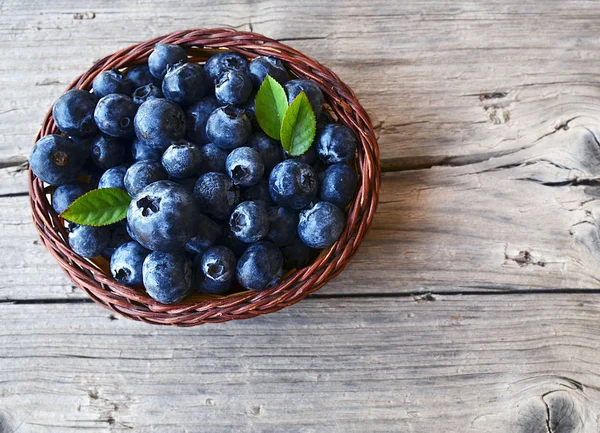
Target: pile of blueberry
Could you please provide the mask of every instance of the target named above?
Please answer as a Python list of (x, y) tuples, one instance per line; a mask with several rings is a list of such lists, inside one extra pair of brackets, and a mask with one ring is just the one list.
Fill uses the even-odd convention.
[[(203, 66), (189, 61), (184, 49), (178, 45), (157, 44), (147, 63), (122, 72), (114, 69), (100, 73), (93, 82), (93, 92), (72, 89), (55, 101), (53, 118), (62, 135), (46, 135), (35, 144), (29, 163), (36, 176), (53, 187), (52, 206), (59, 215), (79, 197), (95, 188), (122, 188), (132, 197), (126, 220), (104, 227), (68, 224), (70, 248), (83, 257), (109, 257), (111, 273), (118, 282), (132, 286), (144, 286), (150, 296), (161, 303), (174, 303), (193, 293), (224, 294), (234, 290), (262, 290), (275, 284), (286, 271), (306, 266), (319, 250), (332, 245), (339, 237), (346, 223), (343, 211), (355, 196), (358, 179), (353, 165), (357, 140), (348, 128), (335, 122), (323, 108), (324, 98), (318, 86), (310, 80), (291, 79), (281, 60), (261, 56), (250, 61), (235, 52), (222, 52), (209, 58)], [(292, 157), (283, 150), (281, 143), (262, 132), (255, 118), (254, 103), (256, 92), (268, 74), (283, 85), (290, 101), (304, 90), (318, 120), (315, 142), (302, 156)]]

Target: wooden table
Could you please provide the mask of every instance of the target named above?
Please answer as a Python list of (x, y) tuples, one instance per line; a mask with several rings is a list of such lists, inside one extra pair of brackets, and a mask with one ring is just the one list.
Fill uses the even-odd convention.
[[(0, 386), (0, 432), (252, 432), (462, 432), (567, 433), (600, 431), (600, 200), (600, 24), (600, 3), (592, 1), (322, 1), (217, 1), (29, 2), (5, 0), (0, 1)], [(151, 326), (122, 319), (90, 302), (64, 275), (40, 243), (30, 220), (24, 165), (45, 112), (72, 79), (99, 58), (138, 41), (179, 29), (223, 25), (259, 32), (288, 43), (332, 68), (354, 89), (371, 116), (378, 133), (384, 173), (380, 204), (372, 229), (351, 265), (334, 281), (308, 299), (281, 312), (246, 321), (185, 329)]]

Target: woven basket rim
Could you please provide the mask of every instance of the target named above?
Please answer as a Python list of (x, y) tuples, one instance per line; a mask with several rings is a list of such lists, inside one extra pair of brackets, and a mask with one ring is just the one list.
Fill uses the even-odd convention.
[[(102, 71), (112, 68), (125, 69), (145, 62), (156, 43), (175, 43), (185, 47), (191, 61), (204, 61), (209, 54), (225, 49), (238, 52), (248, 58), (264, 55), (280, 58), (293, 76), (315, 80), (325, 95), (325, 100), (339, 121), (352, 129), (359, 143), (356, 161), (359, 178), (357, 194), (346, 213), (346, 226), (338, 241), (323, 252), (308, 266), (287, 275), (277, 285), (259, 292), (242, 292), (220, 297), (194, 296), (177, 304), (163, 305), (153, 300), (142, 290), (125, 286), (116, 282), (111, 276), (102, 260), (88, 260), (77, 255), (69, 247), (65, 228), (49, 202), (44, 184), (29, 169), (29, 186), (32, 217), (43, 244), (75, 284), (99, 304), (127, 318), (154, 324), (181, 326), (193, 326), (205, 323), (249, 318), (276, 311), (299, 301), (318, 289), (340, 273), (353, 256), (371, 224), (376, 208), (381, 180), (378, 145), (370, 119), (353, 92), (334, 72), (294, 49), (257, 33), (243, 32), (228, 28), (213, 28), (178, 31), (124, 48), (100, 60), (71, 83), (65, 91), (75, 88), (89, 90), (94, 77)], [(35, 140), (48, 134), (57, 133), (50, 106)]]

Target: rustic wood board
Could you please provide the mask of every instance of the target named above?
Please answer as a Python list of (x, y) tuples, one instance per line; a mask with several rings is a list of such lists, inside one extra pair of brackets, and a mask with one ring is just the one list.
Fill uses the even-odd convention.
[(547, 421), (552, 423), (554, 432), (598, 432), (600, 407), (598, 351), (600, 347), (600, 302), (585, 295), (510, 295), (436, 297), (423, 300), (409, 298), (311, 299), (274, 314), (250, 320), (188, 329), (176, 329), (129, 322), (93, 305), (3, 305), (3, 329), (0, 335), (0, 421), (26, 432), (116, 431), (171, 432), (401, 432), (428, 433), (432, 431), (520, 433), (546, 432)]

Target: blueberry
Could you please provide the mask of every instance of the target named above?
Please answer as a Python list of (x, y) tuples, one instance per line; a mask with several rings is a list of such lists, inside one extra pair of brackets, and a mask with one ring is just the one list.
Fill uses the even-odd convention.
[(251, 200), (260, 200), (268, 204), (272, 202), (269, 190), (269, 183), (268, 179), (263, 177), (257, 184), (247, 188), (241, 189), (241, 197), (242, 201)]
[(297, 235), (292, 242), (280, 248), (284, 258), (284, 267), (289, 270), (303, 268), (309, 263), (310, 255), (310, 249)]
[(209, 117), (206, 126), (206, 134), (209, 140), (219, 147), (226, 149), (233, 149), (241, 146), (246, 142), (250, 135), (252, 129), (250, 121), (245, 111), (231, 106), (217, 108)]
[(277, 164), (283, 160), (283, 150), (281, 144), (277, 141), (272, 139), (263, 132), (262, 131), (253, 133), (248, 140), (247, 146), (251, 147), (258, 151), (262, 158), (266, 172), (270, 172)]
[(357, 175), (353, 167), (346, 164), (335, 164), (328, 167), (324, 175), (320, 190), (320, 200), (332, 203), (341, 209), (345, 208), (355, 196), (357, 185)]
[(102, 135), (98, 135), (92, 142), (91, 149), (91, 159), (96, 165), (98, 167), (104, 170), (123, 164), (125, 161), (125, 148), (122, 142), (114, 138)]
[(237, 265), (237, 280), (243, 287), (249, 290), (262, 290), (268, 287), (281, 269), (283, 264), (283, 257), (281, 251), (270, 242), (262, 241), (249, 246), (240, 258)]
[(221, 173), (209, 172), (200, 176), (194, 188), (194, 196), (200, 205), (201, 211), (210, 215), (220, 220), (224, 220), (228, 219), (230, 214), (235, 206), (239, 203), (239, 191), (237, 187), (229, 177)]
[(66, 210), (76, 199), (90, 191), (90, 186), (84, 183), (78, 182), (74, 182), (72, 183), (64, 184), (57, 187), (52, 194), (52, 206), (56, 213), (60, 214)]
[(135, 161), (148, 160), (157, 161), (161, 161), (162, 155), (161, 151), (150, 146), (147, 142), (136, 137), (133, 141), (131, 146), (132, 152), (132, 156)]
[(186, 251), (192, 253), (199, 254), (203, 252), (215, 243), (223, 234), (223, 229), (220, 224), (214, 221), (210, 218), (202, 214), (198, 214), (198, 224), (196, 228), (196, 232), (188, 241), (185, 246)]
[(151, 252), (144, 261), (142, 269), (144, 285), (149, 296), (158, 302), (164, 304), (173, 304), (182, 300), (192, 292), (193, 288), (193, 271), (192, 266), (188, 259), (181, 253)]
[(124, 180), (125, 175), (129, 167), (126, 165), (122, 165), (110, 168), (104, 172), (100, 179), (98, 183), (98, 188), (116, 188), (125, 189)]
[(249, 65), (249, 70), (254, 86), (258, 89), (268, 74), (282, 85), (289, 80), (289, 75), (282, 61), (273, 57), (260, 56), (252, 60)]
[(282, 246), (291, 243), (297, 235), (297, 231), (299, 220), (297, 212), (287, 208), (274, 206), (270, 208), (268, 212), (269, 222), (269, 230), (265, 238), (267, 240), (278, 246)]
[(229, 222), (230, 229), (234, 236), (243, 242), (248, 243), (254, 243), (264, 238), (267, 234), (269, 230), (269, 217), (268, 212), (264, 203), (257, 201), (246, 201), (239, 204), (234, 210), (231, 215)]
[(255, 101), (256, 93), (251, 94), (246, 103), (239, 105), (245, 111), (247, 115), (250, 120), (251, 124), (253, 130), (262, 132), (261, 128), (257, 121), (255, 113)]
[(306, 163), (291, 159), (280, 163), (272, 170), (269, 180), (269, 187), (272, 200), (277, 204), (295, 209), (301, 209), (308, 205), (315, 197), (318, 192), (318, 181), (317, 174), (311, 166)]
[(233, 52), (223, 52), (211, 56), (206, 62), (204, 66), (205, 71), (212, 81), (216, 83), (223, 74), (228, 71), (247, 72), (248, 68), (248, 61), (240, 54)]
[(232, 232), (228, 225), (224, 230), (224, 235), (217, 239), (215, 243), (218, 245), (222, 245), (227, 247), (233, 251), (236, 257), (240, 257), (245, 252), (249, 245), (249, 244), (243, 242), (236, 237)]
[(312, 165), (317, 161), (318, 157), (316, 146), (312, 145), (306, 151), (306, 152), (301, 155), (294, 157), (290, 155), (284, 150), (284, 155), (285, 159), (292, 159), (307, 163), (307, 164)]
[(203, 158), (203, 164), (199, 173), (203, 174), (209, 172), (213, 172), (226, 173), (226, 160), (228, 155), (227, 151), (217, 146), (212, 143), (209, 143), (201, 147), (201, 150)]
[(123, 137), (132, 136), (134, 132), (133, 122), (138, 107), (129, 96), (118, 94), (110, 94), (100, 99), (95, 109), (94, 115), (94, 119), (99, 129), (104, 133), (110, 136), (117, 137)]
[(205, 96), (208, 85), (208, 80), (202, 66), (194, 63), (184, 63), (175, 65), (169, 69), (164, 78), (162, 85), (162, 91), (166, 98), (175, 102), (185, 107), (198, 102)]
[(35, 144), (29, 159), (29, 164), (34, 174), (44, 182), (53, 185), (60, 185), (74, 180), (83, 166), (87, 157), (90, 149), (86, 146), (79, 145), (67, 138), (59, 135), (47, 135), (38, 140)]
[(188, 108), (186, 112), (186, 139), (196, 144), (204, 144), (209, 142), (208, 138), (206, 135), (206, 123), (211, 113), (219, 107), (217, 100), (212, 96), (208, 96)]
[(141, 190), (130, 203), (128, 211), (127, 219), (132, 237), (145, 247), (155, 251), (174, 251), (184, 246), (187, 241), (194, 235), (197, 226), (196, 217), (198, 213), (198, 209), (191, 193), (181, 186), (171, 181), (162, 180), (153, 183)]
[(247, 101), (252, 93), (252, 81), (245, 72), (231, 71), (227, 71), (219, 78), (215, 85), (215, 96), (219, 103), (223, 105), (229, 104), (234, 105), (242, 104)]
[(142, 104), (138, 109), (134, 122), (135, 132), (138, 138), (145, 141), (153, 148), (163, 151), (174, 141), (184, 137), (186, 127), (185, 114), (181, 108), (176, 104), (165, 99), (150, 99)]
[(187, 61), (187, 55), (184, 49), (178, 45), (166, 44), (162, 44), (158, 43), (148, 58), (148, 66), (151, 73), (156, 79), (163, 79), (169, 67), (183, 61)]
[(202, 256), (198, 255), (195, 261), (196, 288), (200, 293), (219, 294), (224, 294), (229, 290), (235, 276), (237, 259), (234, 253), (228, 248), (224, 246), (212, 246), (206, 250)]
[(291, 80), (285, 83), (284, 87), (288, 96), (288, 100), (290, 104), (302, 91), (304, 91), (312, 107), (315, 116), (318, 117), (322, 109), (324, 101), (324, 97), (322, 91), (314, 81), (299, 79)]
[(335, 123), (335, 121), (331, 114), (325, 110), (322, 110), (320, 114), (317, 118), (317, 131), (321, 130), (326, 125), (331, 123)]
[(110, 70), (102, 72), (95, 77), (92, 84), (93, 91), (97, 98), (101, 98), (110, 94), (117, 94), (130, 95), (133, 90), (133, 86), (131, 82), (125, 78), (125, 76), (118, 70), (114, 68)]
[(188, 177), (198, 173), (202, 165), (203, 160), (203, 156), (199, 147), (191, 143), (184, 140), (180, 140), (175, 142), (167, 148), (162, 156), (162, 165), (169, 176), (180, 178)]
[(129, 70), (125, 74), (125, 78), (132, 83), (133, 88), (136, 89), (145, 86), (149, 84), (153, 84), (158, 87), (160, 87), (160, 80), (156, 79), (150, 72), (149, 68), (147, 64), (143, 64), (135, 67)]
[(115, 250), (125, 243), (132, 241), (130, 235), (128, 234), (126, 220), (125, 220), (109, 226), (111, 232), (107, 247), (103, 250), (102, 255), (110, 259)]
[(73, 89), (68, 91), (57, 99), (53, 107), (53, 117), (57, 127), (62, 132), (70, 136), (77, 137), (84, 137), (89, 136), (97, 132), (97, 127), (94, 121), (94, 111), (96, 106), (97, 100), (96, 96), (86, 91)]
[(240, 147), (233, 150), (228, 156), (226, 160), (226, 167), (227, 173), (236, 185), (247, 187), (257, 184), (264, 174), (264, 166), (263, 161), (259, 153), (255, 149), (248, 147)]
[(158, 181), (167, 179), (167, 175), (160, 162), (145, 160), (134, 163), (127, 171), (124, 178), (124, 183), (126, 191), (133, 197), (148, 185)]
[(326, 248), (333, 244), (339, 237), (344, 229), (345, 223), (344, 216), (341, 210), (336, 206), (328, 202), (318, 202), (312, 207), (301, 212), (300, 215), (300, 221), (298, 227), (298, 233), (303, 242), (312, 248)]
[(101, 254), (108, 244), (110, 237), (110, 229), (106, 227), (97, 227), (78, 225), (71, 228), (68, 238), (71, 249), (80, 256), (88, 258), (92, 258)]
[(163, 98), (163, 94), (161, 88), (154, 84), (151, 83), (144, 86), (136, 88), (132, 95), (133, 102), (138, 106), (147, 100), (152, 99)]
[(315, 142), (319, 156), (325, 162), (331, 164), (349, 162), (354, 159), (357, 146), (356, 138), (349, 128), (340, 124), (327, 124), (323, 128), (316, 137)]
[(111, 257), (110, 264), (111, 274), (119, 283), (130, 286), (142, 285), (143, 281), (142, 269), (144, 260), (151, 251), (143, 247), (135, 241), (131, 241), (122, 245), (115, 250)]

